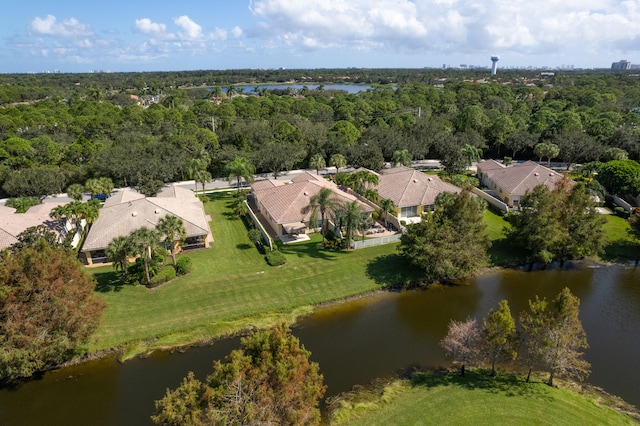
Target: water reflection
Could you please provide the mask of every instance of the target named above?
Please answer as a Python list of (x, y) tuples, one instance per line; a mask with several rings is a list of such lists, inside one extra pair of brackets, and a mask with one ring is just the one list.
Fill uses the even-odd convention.
[[(486, 272), (459, 285), (395, 293), (377, 293), (334, 306), (319, 308), (315, 314), (301, 320), (293, 331), (313, 354), (312, 358), (320, 364), (330, 396), (351, 389), (353, 385), (369, 383), (374, 378), (390, 376), (411, 366), (437, 367), (446, 364), (437, 342), (444, 336), (450, 319), (462, 320), (468, 316), (481, 318), (502, 299), (508, 299), (514, 316), (528, 307), (528, 300), (538, 295), (551, 300), (566, 286), (581, 299), (581, 318), (591, 346), (584, 354), (594, 369), (588, 381), (640, 406), (640, 389), (636, 382), (640, 372), (637, 356), (640, 350), (640, 268), (619, 265), (608, 267), (586, 266), (576, 270), (552, 270), (528, 272), (512, 270)], [(120, 364), (110, 358), (48, 373), (42, 379), (27, 383), (15, 390), (0, 390), (0, 425), (105, 425), (150, 424), (149, 417), (154, 410), (153, 402), (163, 396), (166, 388), (175, 388), (188, 371), (194, 371), (201, 380), (210, 372), (213, 360), (221, 358), (239, 346), (239, 339), (229, 339), (207, 347), (194, 348), (182, 353), (157, 353), (146, 359), (139, 359)]]

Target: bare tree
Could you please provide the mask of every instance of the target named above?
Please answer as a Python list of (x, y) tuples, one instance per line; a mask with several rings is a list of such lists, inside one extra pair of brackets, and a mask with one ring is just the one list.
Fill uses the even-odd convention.
[(481, 343), (481, 330), (476, 319), (469, 318), (464, 321), (459, 321), (451, 320), (448, 327), (448, 333), (440, 342), (440, 346), (445, 350), (446, 356), (456, 363), (460, 365), (460, 376), (465, 377), (465, 366), (473, 363), (478, 360)]

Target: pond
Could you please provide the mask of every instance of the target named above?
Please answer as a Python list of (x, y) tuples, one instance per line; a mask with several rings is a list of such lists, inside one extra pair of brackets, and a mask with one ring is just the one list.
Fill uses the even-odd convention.
[[(335, 90), (344, 91), (350, 94), (356, 94), (359, 92), (365, 92), (373, 87), (367, 84), (304, 84), (289, 84), (283, 83), (281, 84), (270, 84), (248, 85), (243, 85), (233, 86), (237, 92), (239, 88), (244, 94), (255, 94), (260, 93), (264, 88), (268, 91), (279, 90), (285, 90), (290, 89), (295, 93), (301, 92), (305, 87), (309, 90), (316, 90), (321, 86), (323, 90)], [(226, 93), (228, 91), (228, 87), (222, 87), (221, 90)]]
[[(462, 285), (398, 292), (381, 292), (332, 306), (320, 308), (312, 315), (299, 321), (293, 332), (312, 353), (312, 358), (320, 364), (330, 396), (351, 389), (353, 385), (369, 383), (372, 379), (389, 376), (416, 366), (431, 368), (447, 365), (437, 342), (445, 335), (450, 318), (461, 320), (469, 316), (481, 318), (502, 299), (508, 299), (514, 316), (527, 307), (528, 300), (537, 295), (551, 299), (566, 285), (581, 299), (581, 317), (590, 345), (585, 355), (593, 370), (589, 382), (640, 406), (640, 388), (637, 383), (640, 371), (637, 355), (640, 351), (640, 268), (621, 265), (608, 266), (583, 265), (573, 269), (526, 272), (514, 270), (494, 270), (465, 281)], [(191, 348), (183, 353), (158, 352), (147, 358), (119, 363), (112, 359), (98, 360), (48, 373), (15, 389), (0, 390), (0, 424), (5, 425), (129, 425), (151, 424), (149, 418), (154, 409), (153, 401), (163, 396), (167, 387), (175, 388), (190, 370), (202, 379), (210, 372), (213, 360), (221, 358), (239, 345), (239, 338), (220, 341), (211, 346)]]

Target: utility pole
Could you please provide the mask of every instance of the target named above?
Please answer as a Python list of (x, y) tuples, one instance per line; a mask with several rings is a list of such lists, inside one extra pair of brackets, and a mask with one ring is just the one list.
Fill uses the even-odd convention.
[(211, 120), (212, 130), (215, 134), (215, 116), (212, 116)]

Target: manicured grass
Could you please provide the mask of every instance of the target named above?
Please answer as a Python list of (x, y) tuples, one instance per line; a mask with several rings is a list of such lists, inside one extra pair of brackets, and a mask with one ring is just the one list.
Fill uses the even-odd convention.
[(484, 221), (487, 226), (486, 232), (492, 244), (489, 250), (489, 256), (493, 265), (505, 265), (516, 264), (523, 261), (526, 255), (519, 250), (511, 246), (505, 236), (504, 229), (510, 226), (503, 217), (488, 209), (484, 213)]
[(352, 395), (337, 405), (341, 407), (332, 417), (332, 424), (365, 425), (493, 425), (503, 424), (524, 425), (565, 425), (569, 426), (586, 424), (611, 425), (627, 425), (636, 424), (630, 418), (597, 403), (599, 397), (592, 395), (586, 397), (569, 390), (550, 387), (540, 382), (526, 383), (522, 377), (515, 375), (502, 375), (492, 378), (485, 371), (471, 370), (464, 379), (455, 374), (428, 374), (418, 373), (413, 380), (398, 380), (374, 392), (368, 390)]
[(607, 244), (603, 256), (604, 260), (615, 261), (626, 261), (635, 259), (638, 255), (639, 248), (628, 233), (630, 226), (628, 221), (620, 217), (613, 215), (606, 215), (607, 221), (604, 226), (605, 234), (607, 238)]
[(122, 286), (117, 284), (116, 275), (110, 266), (89, 270), (98, 280), (98, 291), (107, 303), (103, 321), (93, 339), (90, 350), (98, 350), (127, 345), (132, 353), (163, 347), (190, 343), (240, 330), (288, 319), (293, 315), (309, 312), (313, 305), (371, 291), (407, 278), (406, 269), (411, 269), (396, 252), (397, 243), (349, 252), (329, 252), (320, 249), (320, 235), (313, 235), (311, 242), (288, 245), (281, 248), (288, 262), (280, 267), (270, 267), (247, 237), (247, 229), (242, 221), (230, 216), (231, 195), (227, 193), (212, 194), (204, 209), (212, 216), (211, 226), (215, 240), (210, 249), (187, 253), (193, 260), (193, 272), (153, 290), (140, 286)]
[[(346, 252), (334, 252), (321, 250), (320, 235), (312, 234), (310, 242), (287, 245), (280, 248), (287, 258), (287, 263), (280, 267), (270, 267), (247, 237), (247, 229), (243, 222), (232, 217), (230, 211), (232, 196), (228, 193), (215, 193), (204, 207), (212, 217), (211, 226), (215, 240), (210, 249), (187, 253), (193, 260), (193, 272), (152, 290), (139, 286), (120, 285), (112, 266), (88, 269), (98, 282), (97, 291), (107, 303), (103, 320), (90, 345), (90, 351), (126, 347), (124, 357), (149, 350), (193, 343), (255, 327), (267, 326), (280, 321), (291, 321), (298, 315), (309, 313), (314, 305), (340, 299), (378, 289), (385, 286), (405, 286), (420, 282), (421, 273), (397, 253), (397, 244), (393, 244)], [(499, 216), (487, 210), (484, 216), (487, 226), (487, 233), (493, 243), (490, 253), (493, 265), (502, 265), (517, 262), (521, 256), (508, 245), (502, 230), (507, 223)], [(622, 238), (628, 225), (624, 220), (611, 216), (607, 225), (607, 233)]]

